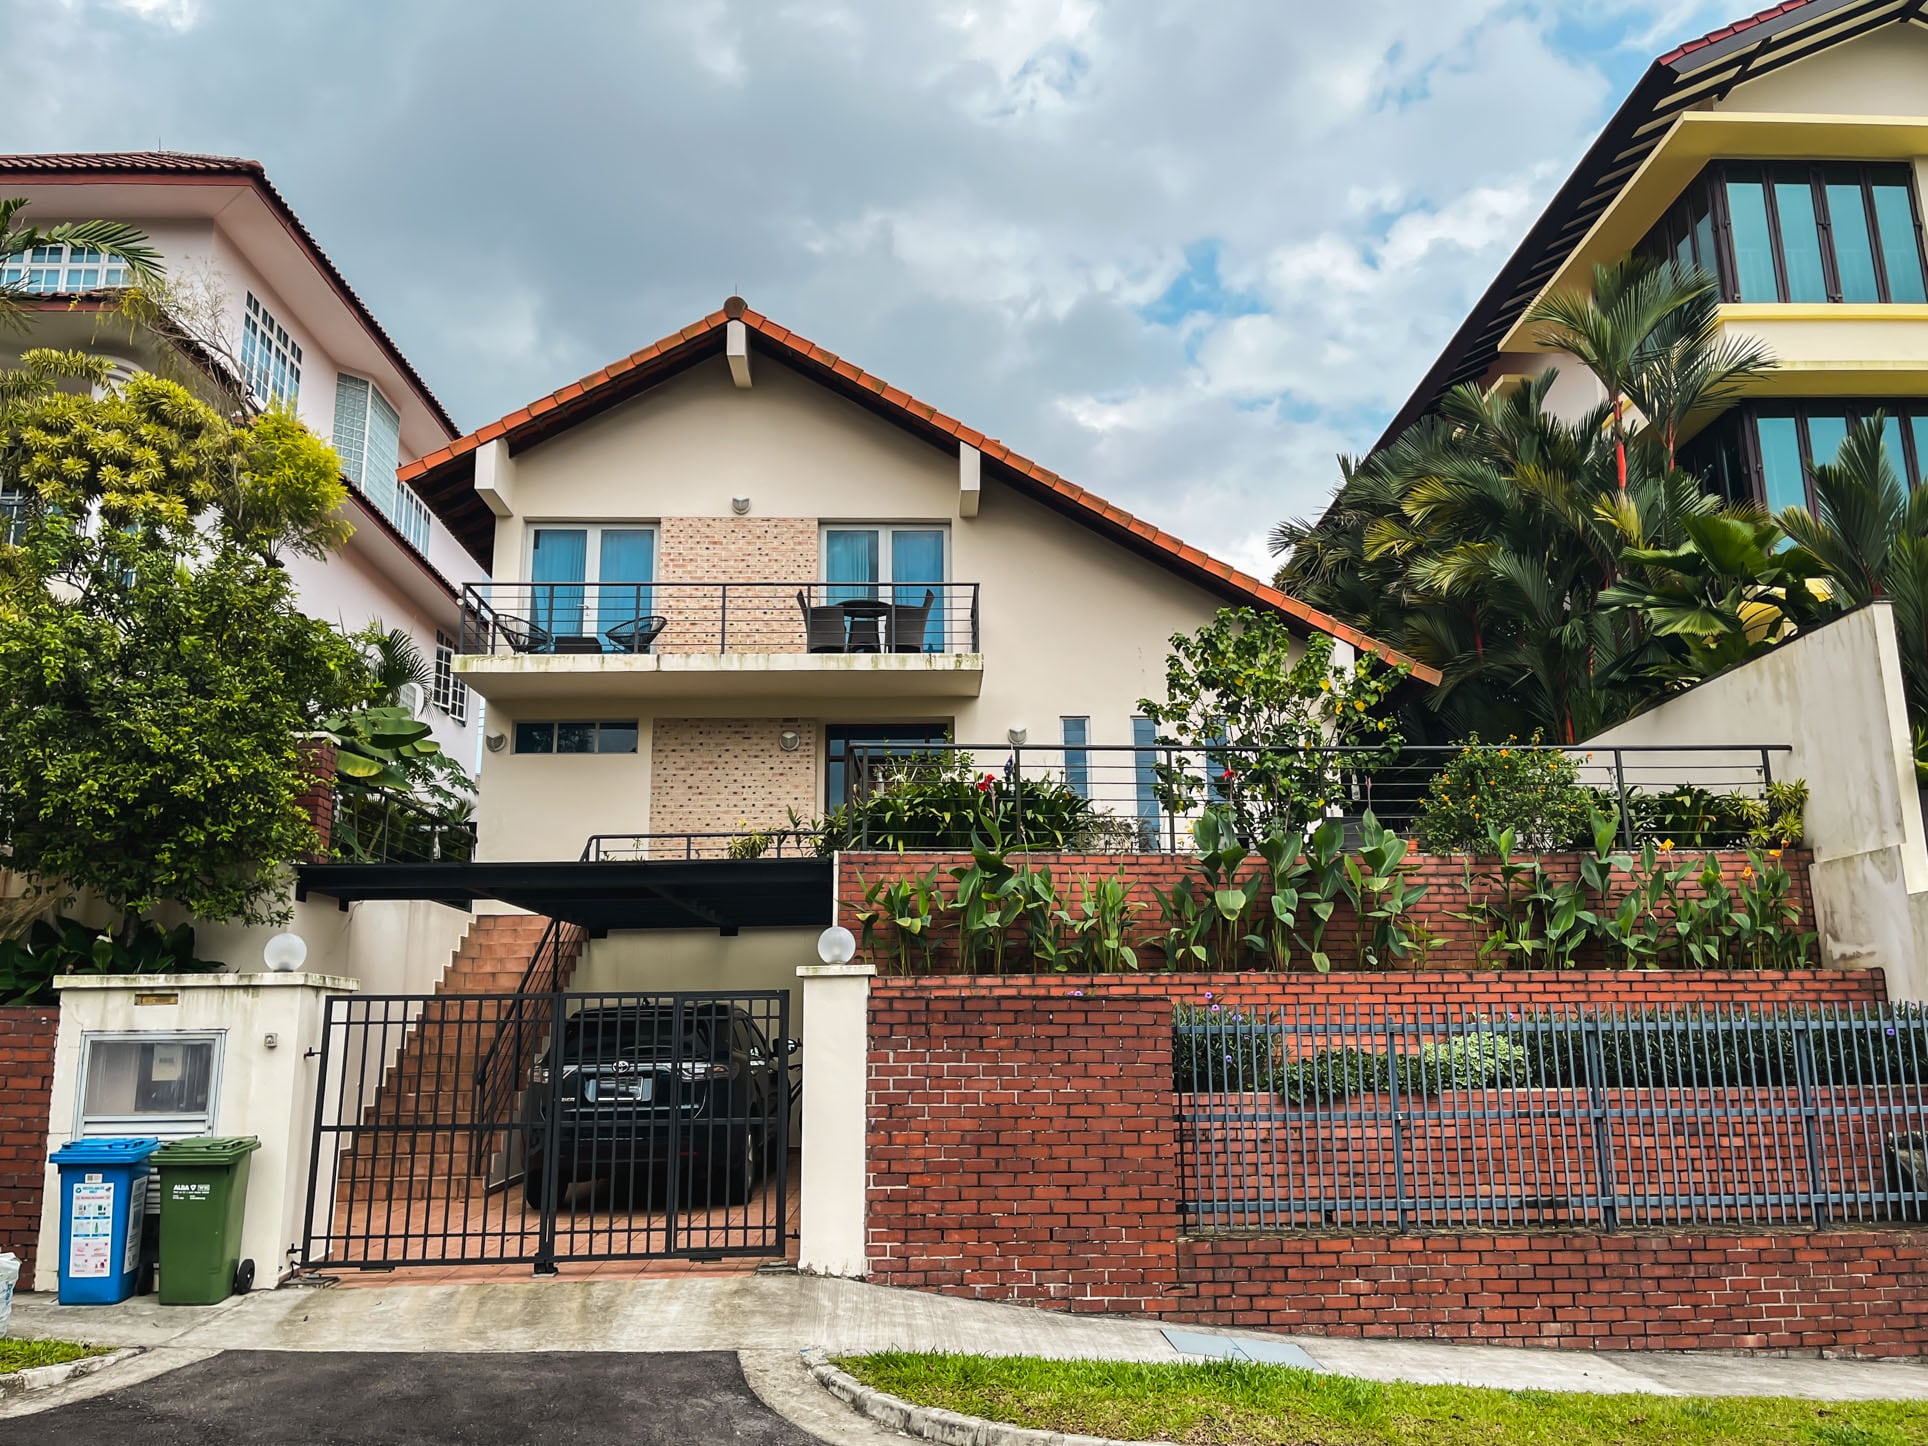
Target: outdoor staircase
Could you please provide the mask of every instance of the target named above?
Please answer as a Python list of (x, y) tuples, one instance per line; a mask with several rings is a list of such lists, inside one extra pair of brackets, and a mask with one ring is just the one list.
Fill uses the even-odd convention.
[[(435, 997), (407, 1028), (399, 1050), (362, 1115), (362, 1124), (382, 1127), (362, 1134), (340, 1165), (341, 1200), (374, 1204), (467, 1195), (483, 1187), (483, 1176), (499, 1170), (499, 1160), (477, 1173), (473, 1163), (474, 1133), (465, 1127), (475, 1118), (475, 1072), (488, 1054), (512, 1000), (471, 996), (513, 996), (520, 988), (551, 920), (535, 915), (480, 915), (437, 986)], [(565, 931), (556, 984), (564, 988), (580, 959), (584, 937), (579, 930)], [(498, 1065), (526, 1077), (529, 1057)], [(540, 1042), (532, 1032), (523, 1053), (532, 1057)]]

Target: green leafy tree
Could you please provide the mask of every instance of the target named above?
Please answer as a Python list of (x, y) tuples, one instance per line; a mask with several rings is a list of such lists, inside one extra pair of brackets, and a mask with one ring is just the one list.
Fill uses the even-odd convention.
[(1211, 624), (1171, 638), (1164, 700), (1140, 699), (1139, 710), (1155, 724), (1157, 742), (1174, 751), (1158, 765), (1158, 785), (1165, 807), (1184, 814), (1206, 799), (1224, 805), (1240, 838), (1258, 840), (1278, 820), (1294, 826), (1311, 821), (1339, 802), (1347, 774), (1366, 774), (1394, 757), (1401, 741), (1380, 704), (1405, 674), (1366, 654), (1349, 667), (1334, 666), (1332, 637), (1316, 633), (1299, 648), (1281, 615), (1244, 609), (1222, 609)]
[(276, 415), (236, 427), (173, 383), (139, 376), (97, 398), (60, 391), (49, 379), (86, 370), (74, 359), (29, 352), (24, 370), (0, 389), (0, 467), (30, 499), (19, 545), (0, 547), (0, 790), (11, 865), (52, 901), (90, 893), (120, 913), (122, 938), (131, 938), (143, 912), (171, 902), (200, 917), (264, 922), (282, 919), (286, 865), (314, 847), (314, 831), (298, 800), (306, 782), (297, 742), (325, 714), (364, 702), (371, 684), (355, 647), (335, 629), (302, 614), (278, 554), (322, 546), (343, 489), (317, 484), (317, 462), (333, 453)]

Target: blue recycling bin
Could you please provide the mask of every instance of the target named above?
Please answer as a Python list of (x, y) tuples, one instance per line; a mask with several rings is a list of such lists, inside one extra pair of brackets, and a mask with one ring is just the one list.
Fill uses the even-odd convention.
[(62, 1147), (50, 1157), (60, 1172), (60, 1251), (58, 1269), (58, 1299), (61, 1304), (114, 1304), (135, 1293), (141, 1260), (141, 1247), (149, 1179), (148, 1156), (161, 1146), (159, 1139), (150, 1137), (115, 1137), (77, 1140)]

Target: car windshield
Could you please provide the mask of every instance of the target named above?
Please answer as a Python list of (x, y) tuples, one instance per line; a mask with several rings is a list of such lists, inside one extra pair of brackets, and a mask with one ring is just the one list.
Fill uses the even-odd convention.
[(588, 1062), (669, 1057), (718, 1058), (728, 1055), (729, 1030), (727, 1012), (686, 1006), (679, 1017), (674, 1006), (640, 1006), (628, 1009), (587, 1011), (571, 1018), (565, 1027), (561, 1054), (567, 1059)]

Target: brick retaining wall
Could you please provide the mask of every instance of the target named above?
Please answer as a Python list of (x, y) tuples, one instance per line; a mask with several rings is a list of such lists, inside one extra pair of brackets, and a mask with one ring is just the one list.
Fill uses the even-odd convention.
[(1599, 1349), (1708, 1347), (1893, 1356), (1928, 1356), (1928, 1228), (1831, 1230), (1679, 1229), (1603, 1234), (1591, 1228), (1435, 1235), (1285, 1233), (1183, 1236), (1171, 1055), (1170, 1002), (1211, 990), (1241, 1007), (1300, 996), (1333, 1002), (1436, 995), (1475, 1010), (1575, 1002), (1681, 1005), (1710, 1001), (1873, 1003), (1884, 997), (1879, 973), (1669, 974), (1581, 972), (1383, 976), (1159, 976), (1072, 980), (875, 980), (870, 1011), (868, 1250), (870, 1278), (887, 1284), (1085, 1312), (1129, 1312), (1186, 1322), (1255, 1326), (1337, 1335), (1394, 1336)]
[[(1196, 860), (1184, 855), (1041, 854), (1011, 855), (1012, 861), (1031, 868), (1048, 869), (1068, 907), (1076, 914), (1082, 881), (1124, 875), (1134, 900), (1145, 906), (1136, 917), (1134, 934), (1147, 939), (1157, 928), (1156, 890), (1201, 877)], [(1409, 880), (1428, 889), (1407, 916), (1442, 940), (1429, 966), (1479, 967), (1476, 950), (1486, 934), (1476, 923), (1449, 917), (1468, 908), (1463, 882), (1469, 863), (1476, 874), (1493, 869), (1493, 864), (1463, 855), (1410, 854)], [(970, 863), (969, 856), (952, 853), (842, 853), (837, 858), (837, 921), (857, 932), (861, 929), (864, 890), (872, 884), (921, 877), (935, 867), (948, 895), (954, 888), (949, 869)], [(1816, 931), (1810, 879), (1811, 853), (1788, 849), (1781, 858), (1790, 875), (1790, 899), (1799, 907), (1803, 932)], [(1339, 904), (1323, 941), (1337, 969), (1350, 968), (1356, 957), (1357, 921), (1349, 905)], [(1579, 878), (1580, 854), (1547, 855), (1542, 861), (1555, 883)], [(935, 966), (937, 973), (956, 969), (956, 929), (947, 926), (939, 930)], [(1749, 862), (1745, 851), (1715, 851), (1727, 883), (1734, 885)], [(1599, 945), (1589, 943), (1576, 958), (1581, 965), (1600, 966), (1619, 962), (1605, 958)], [(892, 966), (885, 950), (876, 946), (858, 956), (884, 970)], [(1158, 967), (1159, 955), (1141, 942), (1139, 950), (1143, 967)], [(1705, 851), (1678, 851), (1673, 857), (1676, 863), (1705, 856)], [(1304, 950), (1294, 948), (1294, 968), (1309, 969)], [(1258, 917), (1268, 917), (1267, 889), (1258, 897)], [(1394, 965), (1394, 972), (1416, 970), (1415, 957)], [(1240, 880), (1257, 871), (1257, 862), (1238, 876)]]
[(22, 1258), (22, 1288), (33, 1279), (33, 1264), (40, 1227), (48, 1154), (48, 1129), (59, 1013), (56, 1006), (0, 1008), (0, 1251), (9, 1251)]

